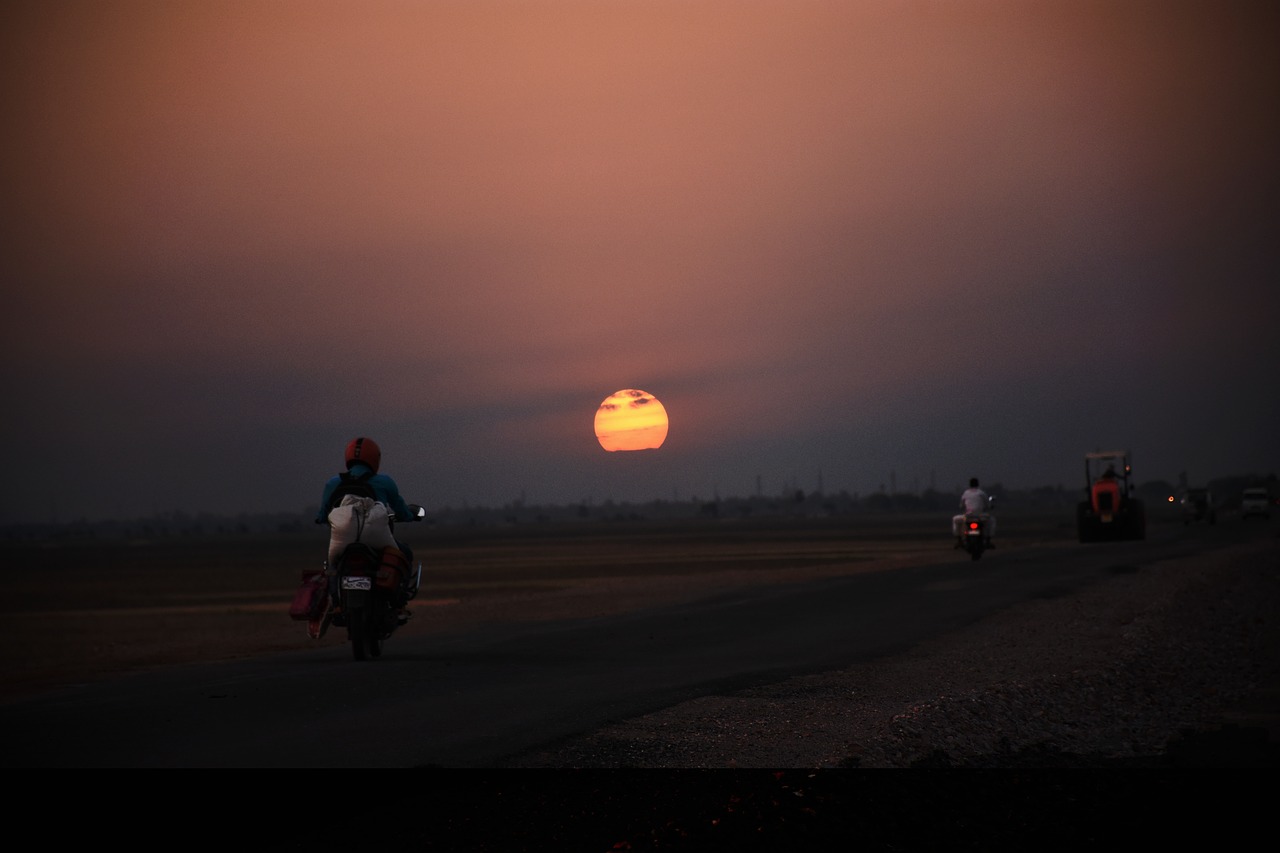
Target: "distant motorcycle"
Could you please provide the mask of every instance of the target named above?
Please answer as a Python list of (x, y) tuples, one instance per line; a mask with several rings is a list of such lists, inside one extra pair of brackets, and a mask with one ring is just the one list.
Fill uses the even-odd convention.
[(967, 552), (974, 561), (979, 560), (984, 552), (989, 546), (990, 541), (991, 519), (990, 511), (994, 504), (994, 497), (987, 497), (987, 510), (980, 513), (965, 513), (960, 526), (961, 541), (963, 550)]

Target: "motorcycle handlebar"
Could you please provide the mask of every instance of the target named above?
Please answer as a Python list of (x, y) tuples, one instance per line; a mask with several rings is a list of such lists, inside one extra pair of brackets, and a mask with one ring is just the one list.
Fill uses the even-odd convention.
[[(408, 504), (411, 515), (407, 518), (395, 518), (394, 521), (407, 522), (417, 522), (426, 519), (426, 511), (424, 507), (414, 504)], [(317, 518), (313, 520), (316, 525), (329, 523), (326, 518)]]

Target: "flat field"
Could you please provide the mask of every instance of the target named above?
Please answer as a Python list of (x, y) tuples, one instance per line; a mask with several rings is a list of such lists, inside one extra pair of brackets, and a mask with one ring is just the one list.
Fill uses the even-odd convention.
[[(706, 520), (662, 523), (637, 521), (477, 528), (437, 528), (402, 524), (397, 533), (412, 546), (423, 568), (422, 583), (406, 635), (452, 630), (492, 621), (589, 617), (699, 597), (729, 587), (885, 569), (922, 562), (968, 559), (951, 548), (948, 519), (932, 514), (869, 514), (837, 519)], [(313, 533), (142, 540), (7, 542), (0, 544), (0, 571), (7, 593), (0, 601), (0, 700), (138, 669), (245, 657), (344, 643), (341, 630), (311, 641), (303, 624), (289, 619), (288, 607), (303, 570), (320, 567), (328, 541), (323, 527)], [(1075, 540), (1072, 519), (1061, 514), (1000, 515), (1001, 548)]]

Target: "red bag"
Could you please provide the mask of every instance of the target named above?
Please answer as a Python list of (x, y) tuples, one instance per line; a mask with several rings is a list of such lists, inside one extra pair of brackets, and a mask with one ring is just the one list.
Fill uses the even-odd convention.
[(295, 594), (289, 612), (291, 618), (296, 621), (310, 621), (320, 618), (324, 613), (328, 600), (328, 583), (323, 570), (303, 570), (302, 575), (302, 582)]
[(376, 586), (384, 590), (395, 592), (401, 590), (403, 581), (408, 575), (408, 561), (403, 552), (397, 547), (385, 547), (382, 551), (382, 555), (375, 582)]

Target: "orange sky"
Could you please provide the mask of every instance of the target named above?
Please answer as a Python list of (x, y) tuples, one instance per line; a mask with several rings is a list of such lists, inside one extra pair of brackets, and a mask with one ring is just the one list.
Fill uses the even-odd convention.
[[(1133, 445), (1141, 479), (1276, 469), (1277, 404), (1244, 378), (1276, 356), (1277, 14), (1261, 4), (1169, 2), (665, 2), (136, 2), (10, 3), (3, 30), (6, 230), (4, 344), (15, 410), (2, 427), (10, 445), (39, 435), (39, 460), (14, 464), (46, 483), (39, 516), (166, 509), (235, 511), (243, 476), (226, 464), (246, 447), (272, 488), (247, 499), (254, 509), (306, 506), (352, 434), (375, 433), (408, 493), (426, 503), (594, 499), (741, 492), (791, 479), (868, 493), (895, 471), (899, 484), (936, 475), (945, 488), (975, 475), (1020, 486), (1074, 480), (1080, 453), (1097, 445)], [(593, 411), (603, 396), (629, 386), (654, 392), (679, 421), (653, 468), (619, 479), (594, 456)], [(0, 523), (29, 511), (13, 501), (0, 506)], [(988, 383), (973, 395), (969, 370)]]

